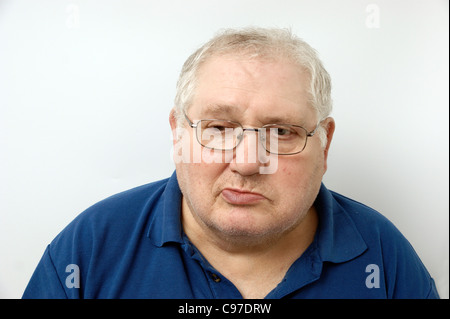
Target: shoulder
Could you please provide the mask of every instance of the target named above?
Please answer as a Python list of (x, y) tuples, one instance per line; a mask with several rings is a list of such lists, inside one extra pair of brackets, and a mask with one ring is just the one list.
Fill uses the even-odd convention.
[(345, 214), (354, 224), (360, 234), (368, 246), (371, 247), (378, 246), (386, 250), (391, 250), (396, 247), (408, 247), (408, 249), (412, 249), (411, 245), (395, 225), (386, 217), (376, 210), (360, 202), (332, 191), (330, 192), (337, 207), (334, 207), (334, 214)]
[(79, 215), (74, 221), (75, 223), (85, 221), (94, 222), (123, 222), (138, 214), (144, 213), (156, 203), (163, 192), (168, 180), (168, 179), (158, 181), (139, 186), (113, 195), (94, 204)]
[(373, 235), (373, 232), (380, 233), (385, 233), (388, 235), (401, 235), (401, 234), (391, 221), (379, 212), (376, 210), (362, 203), (338, 193), (330, 190), (333, 199), (338, 206), (338, 208), (333, 211), (344, 212), (350, 217), (357, 227), (362, 233), (369, 232)]
[(166, 186), (168, 179), (164, 179), (127, 190), (111, 196), (91, 206), (81, 213), (59, 233), (49, 246), (50, 253), (57, 251), (60, 255), (64, 251), (70, 252), (75, 250), (84, 252), (98, 250), (103, 250), (107, 247), (113, 247), (116, 245), (123, 245), (133, 236), (142, 236), (145, 232), (148, 221), (152, 212), (159, 203), (159, 200)]
[(107, 217), (103, 214), (110, 214), (114, 215), (123, 213), (124, 210), (128, 212), (140, 212), (144, 206), (157, 200), (164, 190), (167, 183), (168, 179), (162, 179), (164, 180), (157, 181), (136, 187), (113, 195), (96, 203), (84, 211), (80, 216), (80, 218), (84, 218)]
[(337, 211), (349, 217), (354, 224), (367, 246), (367, 250), (364, 254), (365, 259), (379, 266), (384, 276), (386, 282), (387, 294), (388, 298), (425, 298), (431, 296), (437, 296), (437, 294), (434, 282), (420, 258), (410, 243), (393, 223), (379, 212), (364, 204), (332, 191), (330, 191), (334, 201), (338, 207)]
[[(116, 269), (123, 263), (127, 264), (134, 255), (135, 250), (144, 242), (150, 242), (144, 240), (149, 219), (161, 201), (160, 199), (169, 180), (165, 179), (128, 190), (109, 197), (93, 205), (80, 214), (56, 236), (54, 240), (49, 244), (30, 281), (24, 294), (24, 298), (81, 298), (91, 296), (99, 296), (101, 290), (111, 288)], [(83, 289), (70, 289), (73, 288), (80, 288), (80, 284)]]

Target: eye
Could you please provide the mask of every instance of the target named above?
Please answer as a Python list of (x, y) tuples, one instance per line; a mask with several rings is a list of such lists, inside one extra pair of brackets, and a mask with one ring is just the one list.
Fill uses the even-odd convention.
[(206, 133), (204, 134), (217, 135), (219, 134), (224, 135), (233, 135), (236, 129), (240, 127), (239, 124), (234, 122), (222, 120), (203, 120), (201, 123), (201, 131)]
[(293, 134), (292, 130), (284, 128), (279, 128), (281, 127), (277, 128), (276, 134), (279, 136), (287, 136), (291, 134)]
[(227, 128), (226, 127), (222, 125), (211, 125), (206, 128), (208, 129), (212, 129), (216, 130), (223, 131)]
[(270, 127), (270, 136), (280, 139), (285, 139), (283, 140), (294, 138), (298, 135), (294, 128), (293, 128), (286, 126), (272, 126), (274, 127)]
[(232, 123), (225, 121), (212, 121), (206, 124), (205, 129), (215, 129), (220, 131), (224, 131), (227, 129), (232, 129), (236, 127), (237, 126), (232, 124)]

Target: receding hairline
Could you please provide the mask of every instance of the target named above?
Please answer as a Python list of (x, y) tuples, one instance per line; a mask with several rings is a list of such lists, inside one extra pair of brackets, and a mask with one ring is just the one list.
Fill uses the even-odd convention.
[[(304, 56), (310, 55), (310, 51), (315, 51), (311, 46), (301, 39), (296, 36), (288, 29), (278, 29), (247, 28), (239, 30), (226, 29), (219, 32), (209, 41), (194, 52), (191, 56), (200, 56), (200, 60), (196, 63), (198, 68), (212, 57), (228, 56), (240, 57), (248, 59), (257, 59), (271, 61), (285, 59), (308, 71), (304, 64)], [(302, 53), (302, 57), (299, 56), (300, 47), (304, 49)]]
[[(246, 58), (273, 59), (285, 58), (297, 66), (309, 77), (308, 96), (308, 103), (315, 110), (318, 119), (323, 119), (329, 116), (332, 110), (331, 85), (331, 78), (322, 63), (316, 50), (289, 29), (277, 28), (247, 27), (243, 28), (219, 30), (216, 35), (190, 55), (184, 63), (178, 80), (175, 101), (175, 114), (180, 124), (183, 119), (182, 112), (191, 106), (197, 84), (197, 78), (204, 63), (212, 57), (229, 54)], [(326, 137), (319, 129), (319, 135), (322, 141), (326, 142)]]

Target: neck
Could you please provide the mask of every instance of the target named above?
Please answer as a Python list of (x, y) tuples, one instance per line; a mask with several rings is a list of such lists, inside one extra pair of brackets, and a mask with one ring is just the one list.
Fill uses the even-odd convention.
[[(203, 225), (193, 215), (183, 198), (182, 213), (182, 222), (185, 233), (191, 241), (214, 268), (227, 278), (232, 281), (244, 297), (258, 298), (263, 297), (275, 287), (283, 278), (289, 268), (303, 253), (313, 241), (318, 222), (318, 218), (315, 208), (311, 207), (303, 219), (299, 223), (283, 233), (265, 238), (234, 238), (224, 237)], [(266, 284), (261, 288), (261, 283)]]

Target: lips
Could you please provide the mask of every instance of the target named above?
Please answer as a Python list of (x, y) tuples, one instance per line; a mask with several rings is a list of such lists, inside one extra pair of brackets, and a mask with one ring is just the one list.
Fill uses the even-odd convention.
[(259, 193), (251, 192), (243, 190), (228, 188), (224, 189), (223, 189), (221, 193), (224, 200), (230, 204), (237, 205), (246, 205), (255, 204), (265, 199), (265, 197)]

